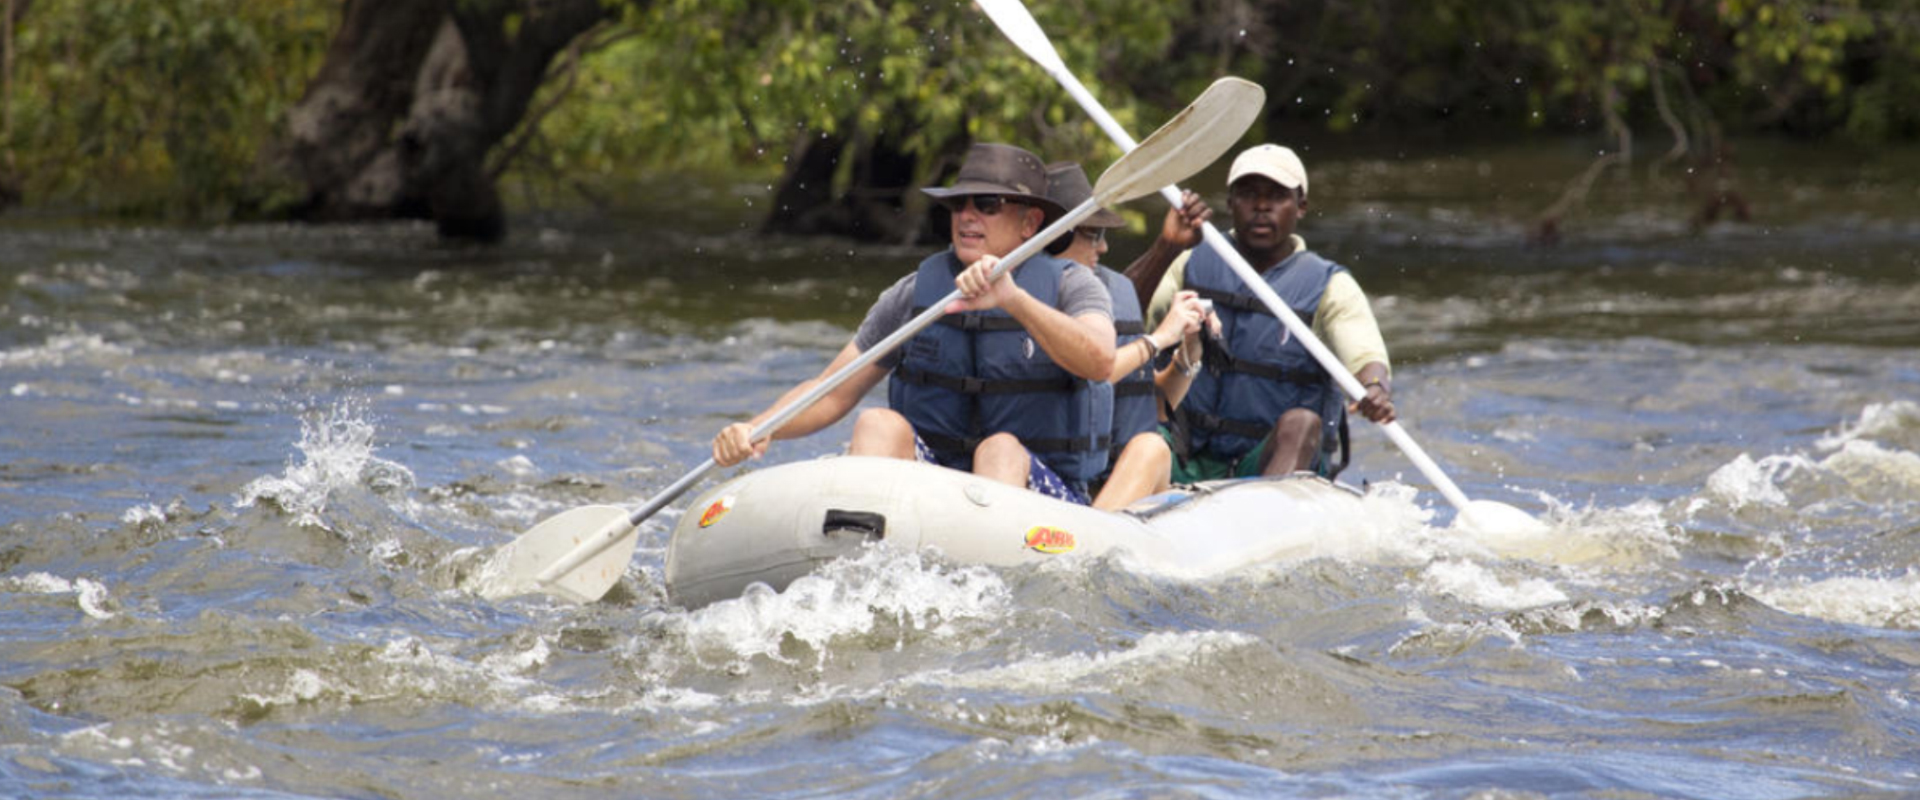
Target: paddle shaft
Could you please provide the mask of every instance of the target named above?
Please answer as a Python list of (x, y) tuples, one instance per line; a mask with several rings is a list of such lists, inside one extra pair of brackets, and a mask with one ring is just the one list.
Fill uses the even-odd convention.
[[(1240, 279), (1308, 350), (1350, 398), (1356, 402), (1365, 396), (1365, 388), (1359, 381), (1279, 297), (1225, 236), (1208, 221), (1202, 228), (1205, 241), (1224, 258)], [(1102, 129), (1127, 153), (1138, 145), (1123, 128), (1058, 59), (1056, 55), (1052, 60), (1036, 58), (1043, 68), (1053, 75)], [(1466, 514), (1470, 500), (1399, 424), (1397, 420), (1380, 425), (1387, 435), (1454, 507)], [(1160, 193), (1175, 209), (1181, 206), (1182, 193), (1176, 184), (1160, 189)]]
[[(868, 365), (890, 353), (906, 340), (917, 334), (946, 314), (947, 306), (964, 298), (962, 292), (956, 289), (808, 390), (751, 430), (750, 441), (759, 441), (768, 437)], [(597, 555), (682, 494), (718, 465), (710, 458), (638, 508), (623, 521), (615, 521), (595, 532), (560, 559), (540, 572), (535, 579), (541, 584), (548, 584)], [(1027, 240), (999, 261), (990, 277), (995, 281), (1096, 212), (1109, 199), (1096, 195), (1070, 211), (1060, 219)]]

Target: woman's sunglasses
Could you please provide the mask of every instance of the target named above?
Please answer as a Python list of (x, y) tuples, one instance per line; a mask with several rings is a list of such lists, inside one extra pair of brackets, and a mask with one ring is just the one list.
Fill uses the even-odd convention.
[(969, 202), (982, 216), (994, 216), (1008, 205), (1023, 206), (1027, 204), (997, 195), (969, 195), (941, 199), (942, 204), (951, 212), (957, 214), (964, 210)]
[(1105, 229), (1101, 228), (1088, 228), (1084, 227), (1075, 229), (1075, 233), (1079, 236), (1096, 245), (1105, 239)]

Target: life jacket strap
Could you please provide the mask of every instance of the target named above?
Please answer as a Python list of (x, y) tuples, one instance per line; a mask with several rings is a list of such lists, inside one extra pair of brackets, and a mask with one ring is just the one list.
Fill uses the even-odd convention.
[(1272, 432), (1273, 426), (1217, 416), (1189, 409), (1180, 411), (1187, 428), (1208, 431), (1219, 431), (1246, 438), (1258, 440), (1263, 439)]
[[(998, 332), (1023, 330), (1021, 323), (1010, 316), (961, 313), (945, 315), (937, 319), (936, 323), (949, 327), (967, 331), (985, 331)], [(917, 316), (927, 309), (923, 306), (912, 307), (912, 315)]]
[(1198, 298), (1212, 301), (1215, 305), (1228, 307), (1237, 311), (1263, 314), (1271, 317), (1275, 315), (1255, 296), (1248, 294), (1229, 292), (1206, 288), (1194, 288)]
[(1056, 392), (1072, 392), (1076, 387), (1076, 379), (1070, 377), (1022, 380), (1006, 379), (982, 379), (971, 377), (958, 377), (931, 372), (903, 364), (895, 369), (894, 378), (910, 384), (932, 386), (969, 395), (987, 395)]
[(1203, 361), (1209, 371), (1215, 375), (1236, 372), (1251, 375), (1272, 381), (1311, 386), (1323, 384), (1330, 377), (1317, 364), (1306, 370), (1287, 370), (1272, 364), (1236, 357), (1218, 340), (1208, 336), (1203, 338)]
[[(1049, 438), (1019, 439), (1030, 452), (1039, 453), (1064, 452), (1089, 452), (1111, 449), (1111, 433), (1104, 433), (1094, 437), (1071, 438)], [(972, 437), (960, 438), (925, 432), (915, 432), (931, 449), (951, 453), (972, 453), (985, 438)]]

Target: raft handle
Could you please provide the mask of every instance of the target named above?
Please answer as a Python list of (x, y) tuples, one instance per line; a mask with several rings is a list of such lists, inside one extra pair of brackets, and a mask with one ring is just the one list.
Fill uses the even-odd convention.
[(845, 532), (854, 532), (874, 541), (885, 537), (886, 519), (884, 515), (878, 513), (837, 509), (827, 509), (822, 532), (827, 535)]

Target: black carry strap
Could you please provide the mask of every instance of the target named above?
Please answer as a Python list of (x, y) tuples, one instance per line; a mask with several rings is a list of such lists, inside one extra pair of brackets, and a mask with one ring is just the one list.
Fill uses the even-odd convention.
[(1329, 480), (1333, 480), (1350, 465), (1350, 443), (1348, 417), (1343, 408), (1338, 426), (1338, 446), (1340, 457), (1338, 464), (1328, 464), (1329, 470), (1325, 477)]

